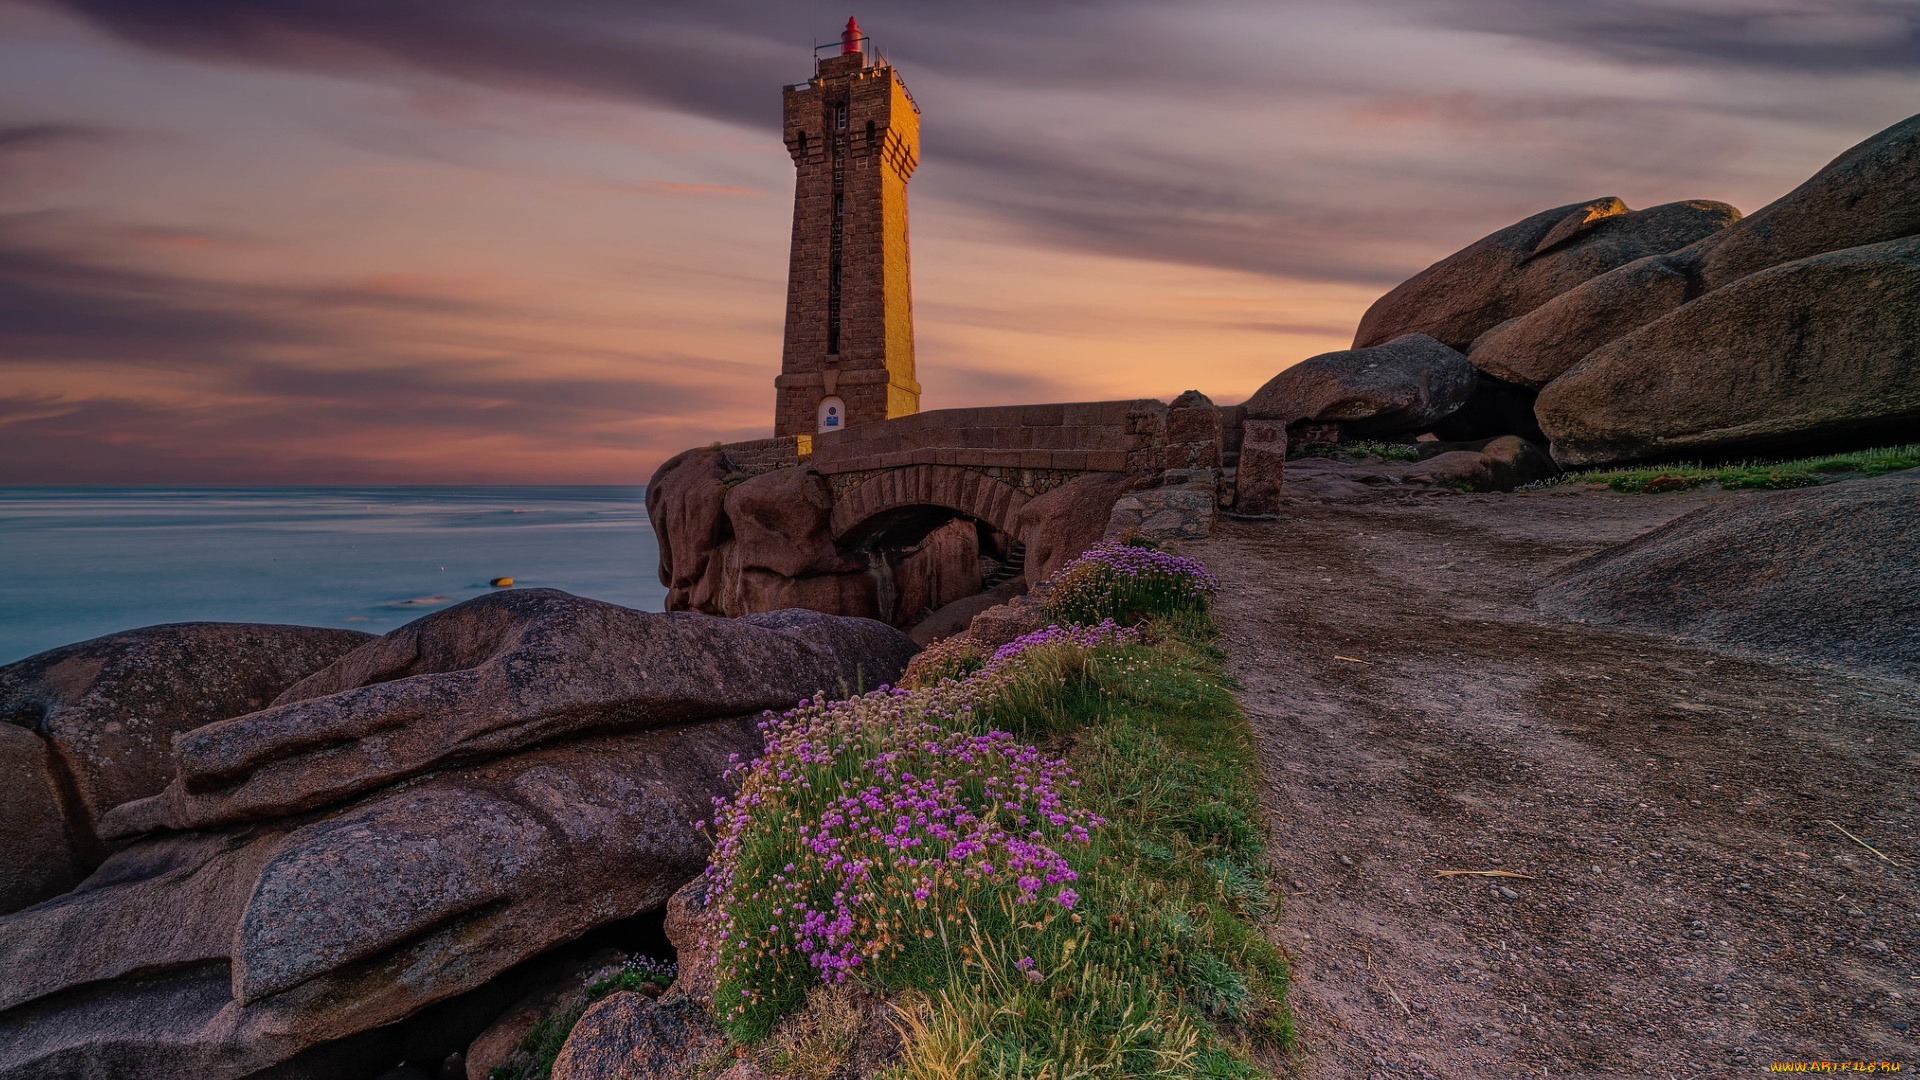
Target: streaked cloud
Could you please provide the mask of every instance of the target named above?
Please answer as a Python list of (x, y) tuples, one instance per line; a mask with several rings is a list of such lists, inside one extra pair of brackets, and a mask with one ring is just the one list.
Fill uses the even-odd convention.
[[(775, 137), (779, 84), (808, 74), (807, 43), (834, 35), (847, 11), (817, 3), (422, 0), (402, 5), (333, 0), (41, 0), (0, 9), (0, 356), (11, 412), (0, 412), (0, 480), (477, 479), (630, 482), (682, 446), (763, 432), (779, 358), (791, 168)], [(1887, 0), (1604, 0), (1570, 6), (1518, 0), (1213, 0), (1184, 4), (883, 3), (857, 13), (904, 73), (925, 113), (923, 165), (913, 184), (916, 304), (925, 406), (1174, 393), (1192, 387), (1235, 401), (1285, 365), (1341, 344), (1370, 298), (1440, 256), (1538, 208), (1614, 193), (1635, 205), (1713, 197), (1753, 210), (1856, 141), (1911, 112), (1920, 80), (1913, 8)]]

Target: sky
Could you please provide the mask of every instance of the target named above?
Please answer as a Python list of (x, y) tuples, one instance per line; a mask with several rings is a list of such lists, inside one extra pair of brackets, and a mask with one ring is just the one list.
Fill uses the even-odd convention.
[(779, 138), (780, 86), (811, 74), (811, 51), (854, 14), (901, 72), (922, 109), (922, 161), (910, 188), (914, 301), (922, 408), (1171, 395), (1193, 387), (1231, 404), (1291, 363), (1347, 344), (1366, 305), (1401, 279), (1490, 231), (1548, 207), (1616, 194), (1636, 208), (1679, 199), (1720, 199), (1752, 212), (1920, 103), (1920, 5), (1911, 0), (1442, 0), (874, 3), (600, 0), (0, 0), (0, 484), (642, 483), (661, 460), (688, 446), (769, 435), (783, 317), (793, 169)]

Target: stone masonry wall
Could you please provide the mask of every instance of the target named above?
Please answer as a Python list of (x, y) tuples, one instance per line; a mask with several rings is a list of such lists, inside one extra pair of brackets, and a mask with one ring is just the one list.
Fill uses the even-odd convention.
[(825, 475), (919, 464), (1103, 472), (1148, 471), (1163, 467), (1167, 406), (1151, 398), (1118, 401), (939, 410), (897, 418), (886, 423), (815, 436), (807, 466)]

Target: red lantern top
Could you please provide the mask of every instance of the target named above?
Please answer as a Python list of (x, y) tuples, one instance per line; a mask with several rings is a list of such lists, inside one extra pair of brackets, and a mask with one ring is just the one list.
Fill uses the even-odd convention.
[(863, 36), (856, 18), (850, 17), (842, 35), (842, 55), (862, 53), (861, 40)]

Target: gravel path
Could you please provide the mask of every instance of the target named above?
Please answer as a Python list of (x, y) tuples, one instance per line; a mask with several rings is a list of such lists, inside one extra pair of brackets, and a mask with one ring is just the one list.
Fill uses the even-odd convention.
[[(1382, 493), (1358, 504), (1298, 504), (1278, 523), (1222, 522), (1214, 539), (1191, 546), (1225, 582), (1216, 612), (1263, 753), (1275, 864), (1288, 893), (1279, 933), (1296, 966), (1292, 997), (1305, 1051), (1293, 1071), (1307, 1080), (1377, 1077), (1707, 1077), (1760, 1075), (1773, 1060), (1920, 1060), (1920, 687), (1550, 620), (1529, 608), (1530, 594), (1552, 567), (1727, 495), (1646, 496), (1557, 490), (1513, 495)], [(1905, 866), (1890, 866), (1831, 825), (1835, 822)], [(1505, 870), (1528, 878), (1435, 875), (1450, 870)]]

